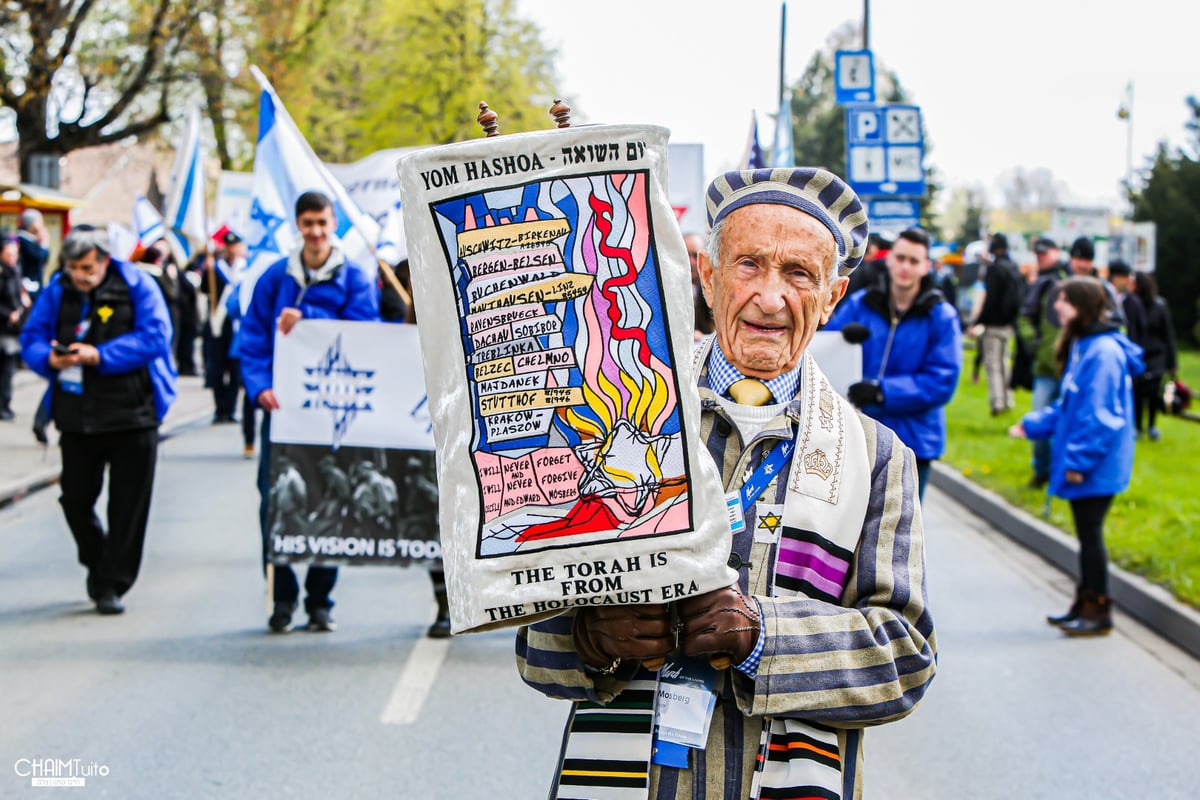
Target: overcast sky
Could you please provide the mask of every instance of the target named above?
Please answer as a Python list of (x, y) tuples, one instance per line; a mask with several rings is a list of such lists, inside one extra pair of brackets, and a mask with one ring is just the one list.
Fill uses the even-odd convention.
[[(926, 162), (937, 166), (947, 185), (981, 185), (995, 196), (998, 177), (1011, 167), (1049, 168), (1074, 202), (1116, 204), (1126, 168), (1127, 125), (1116, 117), (1128, 81), (1134, 81), (1133, 148), (1135, 167), (1153, 153), (1158, 140), (1183, 143), (1187, 94), (1200, 94), (1200, 3), (1177, 0), (1009, 0), (1004, 3), (957, 0), (878, 0), (871, 4), (870, 44), (878, 63), (895, 71), (915, 104), (921, 105), (931, 151)], [(517, 0), (522, 15), (539, 23), (545, 43), (559, 50), (560, 91), (587, 122), (663, 124), (672, 130), (672, 142), (704, 142), (708, 174), (735, 167), (744, 146), (753, 109), (759, 112), (761, 142), (769, 147), (777, 107), (779, 0), (608, 0), (589, 4), (559, 0)], [(862, 1), (788, 2), (786, 74), (789, 84), (799, 77), (812, 54), (842, 22), (861, 19)]]

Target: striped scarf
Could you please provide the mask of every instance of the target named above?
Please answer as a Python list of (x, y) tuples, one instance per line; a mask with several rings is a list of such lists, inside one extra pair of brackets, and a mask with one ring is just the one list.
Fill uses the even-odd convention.
[[(843, 593), (868, 506), (868, 482), (842, 480), (843, 475), (870, 475), (863, 429), (856, 415), (837, 396), (811, 356), (805, 354), (801, 372), (801, 419), (782, 510), (782, 531), (776, 551), (771, 597), (805, 596), (837, 604)], [(555, 800), (647, 800), (657, 675), (642, 669), (609, 705), (576, 702), (565, 735), (559, 774), (549, 796)], [(842, 796), (842, 758), (836, 730), (793, 719), (765, 718), (751, 795), (762, 800), (799, 797), (836, 800)], [(696, 346), (695, 372), (704, 383), (704, 365), (715, 337), (710, 336)]]

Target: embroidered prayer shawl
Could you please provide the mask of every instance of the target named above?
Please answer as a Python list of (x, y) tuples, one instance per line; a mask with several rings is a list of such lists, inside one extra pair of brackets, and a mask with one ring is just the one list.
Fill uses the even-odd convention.
[[(858, 575), (859, 590), (877, 598), (880, 591), (910, 594), (904, 616), (918, 660), (884, 688), (864, 684), (854, 702), (873, 703), (871, 713), (839, 708), (805, 714), (813, 723), (767, 715), (782, 702), (746, 690), (748, 679), (730, 670), (732, 684), (720, 688), (737, 696), (745, 738), (761, 733), (757, 765), (744, 755), (754, 742), (724, 743), (733, 704), (719, 701), (702, 769), (649, 771), (647, 763), (653, 721), (645, 716), (652, 675), (643, 670), (629, 684), (608, 677), (595, 680), (595, 696), (610, 703), (576, 702), (564, 744), (563, 764), (550, 797), (608, 800), (654, 796), (728, 797), (731, 790), (757, 797), (859, 797), (861, 732), (855, 727), (829, 728), (816, 721), (864, 718), (874, 722), (903, 716), (917, 701), (934, 670), (932, 623), (924, 609), (919, 507), (915, 506), (913, 458), (889, 431), (871, 422), (869, 443), (860, 416), (832, 389), (810, 355), (803, 361), (801, 390), (784, 415), (771, 422), (747, 447), (728, 446), (719, 466), (728, 489), (737, 488), (757, 463), (748, 463), (758, 442), (790, 435), (795, 419), (797, 449), (785, 488), (773, 484), (756, 507), (747, 525), (769, 520), (776, 508), (782, 515), (777, 548), (770, 532), (757, 531), (751, 552), (751, 593), (770, 598), (812, 598), (837, 605), (864, 559), (855, 560), (869, 505), (872, 512), (871, 548), (892, 524), (917, 540), (887, 545), (921, 557), (904, 556), (903, 569), (912, 568), (912, 593), (907, 574), (891, 573), (872, 561), (876, 575)], [(553, 640), (541, 640), (526, 628), (518, 639), (518, 663), (525, 680), (550, 695), (571, 696), (554, 657), (535, 648), (551, 646), (556, 653), (572, 650), (569, 615), (536, 627), (554, 630)], [(763, 601), (767, 649), (755, 685), (769, 687), (764, 695), (786, 695), (797, 679), (810, 683), (791, 690), (801, 694), (819, 688), (821, 671), (772, 675), (773, 637), (788, 636), (790, 619)], [(815, 607), (807, 623), (830, 624), (822, 636), (839, 637), (837, 614)], [(706, 413), (701, 431), (707, 442), (718, 435), (716, 415)], [(700, 375), (702, 407), (716, 412), (718, 403)], [(697, 347), (695, 371), (702, 373), (712, 338)], [(865, 670), (878, 665), (869, 652), (859, 666)], [(739, 792), (727, 780), (740, 771)], [(892, 696), (895, 683), (906, 688), (899, 697)], [(875, 626), (891, 623), (882, 617), (870, 620)]]

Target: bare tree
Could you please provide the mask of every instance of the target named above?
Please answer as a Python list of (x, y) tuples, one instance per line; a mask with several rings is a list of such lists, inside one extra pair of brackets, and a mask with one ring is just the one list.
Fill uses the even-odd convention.
[(190, 57), (185, 47), (205, 4), (150, 0), (6, 0), (0, 9), (0, 103), (15, 113), (21, 180), (32, 178), (32, 155), (62, 156), (77, 149), (116, 142), (153, 131), (169, 119), (175, 92), (194, 81), (194, 74), (184, 66)]

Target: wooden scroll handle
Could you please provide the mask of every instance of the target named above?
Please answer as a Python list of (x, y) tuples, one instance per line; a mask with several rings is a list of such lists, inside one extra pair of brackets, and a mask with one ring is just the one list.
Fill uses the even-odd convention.
[(498, 124), (498, 115), (492, 110), (488, 106), (486, 102), (481, 101), (479, 104), (479, 113), (477, 117), (477, 122), (483, 129), (486, 136), (491, 137), (499, 135)]
[(570, 127), (570, 118), (571, 108), (562, 102), (561, 100), (556, 98), (548, 113), (553, 117), (558, 128), (565, 128)]

